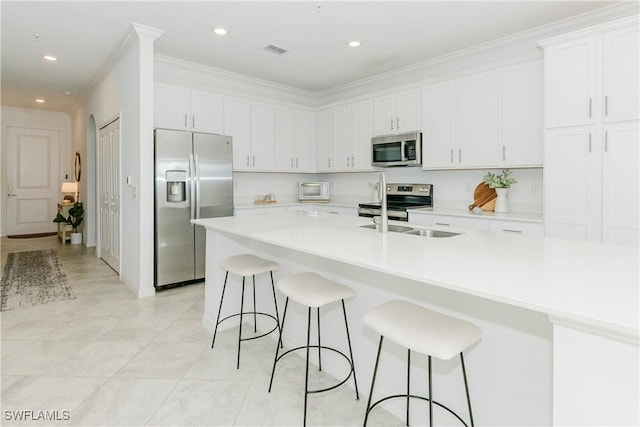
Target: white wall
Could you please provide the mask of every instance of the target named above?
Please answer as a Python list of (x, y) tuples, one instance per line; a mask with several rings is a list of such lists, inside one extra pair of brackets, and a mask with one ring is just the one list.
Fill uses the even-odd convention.
[(2, 161), (1, 166), (2, 209), (0, 211), (0, 236), (7, 236), (6, 223), (7, 189), (9, 184), (7, 180), (6, 169), (6, 155), (7, 127), (12, 126), (39, 129), (53, 130), (59, 132), (59, 179), (58, 188), (63, 180), (73, 180), (74, 176), (73, 162), (75, 153), (72, 149), (71, 128), (71, 117), (65, 113), (7, 107), (2, 107), (0, 111), (2, 131), (1, 157)]

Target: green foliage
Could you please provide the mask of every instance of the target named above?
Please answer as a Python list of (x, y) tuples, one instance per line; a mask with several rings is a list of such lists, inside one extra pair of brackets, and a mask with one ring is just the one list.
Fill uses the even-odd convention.
[(509, 188), (513, 184), (519, 182), (509, 175), (512, 173), (507, 169), (504, 170), (502, 170), (502, 174), (500, 175), (493, 174), (492, 172), (488, 172), (483, 178), (483, 182), (491, 188)]
[(73, 226), (73, 233), (78, 233), (77, 229), (83, 221), (84, 210), (82, 202), (76, 202), (69, 210), (69, 214), (66, 219), (59, 211), (53, 221), (53, 222), (58, 223), (64, 223)]

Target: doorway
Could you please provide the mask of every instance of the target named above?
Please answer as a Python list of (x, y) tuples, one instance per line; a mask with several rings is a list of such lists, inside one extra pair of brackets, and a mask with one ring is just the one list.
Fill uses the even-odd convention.
[(98, 176), (99, 210), (98, 216), (99, 226), (100, 257), (116, 271), (120, 272), (120, 152), (120, 121), (118, 118), (99, 129), (98, 139)]
[(52, 233), (56, 231), (56, 224), (51, 221), (55, 216), (60, 195), (59, 170), (59, 132), (55, 130), (49, 130), (8, 126), (7, 131), (7, 173), (8, 187), (7, 212), (7, 236), (11, 236), (47, 233)]

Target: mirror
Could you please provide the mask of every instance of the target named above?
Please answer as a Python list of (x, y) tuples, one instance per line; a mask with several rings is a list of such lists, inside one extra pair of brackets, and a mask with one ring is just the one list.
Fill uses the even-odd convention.
[(75, 182), (79, 182), (81, 178), (81, 160), (80, 153), (76, 152), (75, 155)]

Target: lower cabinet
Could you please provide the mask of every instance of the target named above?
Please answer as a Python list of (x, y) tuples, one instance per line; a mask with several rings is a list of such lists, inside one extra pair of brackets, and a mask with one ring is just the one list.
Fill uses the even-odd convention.
[(541, 222), (501, 219), (497, 219), (486, 217), (482, 217), (476, 218), (451, 215), (446, 215), (423, 213), (413, 213), (409, 212), (409, 222), (418, 225), (423, 225), (431, 227), (444, 227), (463, 228), (481, 231), (497, 232), (501, 233), (539, 237), (544, 237), (544, 226)]
[(305, 204), (293, 204), (285, 206), (250, 206), (241, 208), (237, 208), (233, 211), (235, 216), (252, 215), (258, 215), (274, 213), (291, 212), (305, 212), (309, 213), (314, 212), (354, 216), (358, 216), (357, 207), (338, 206), (327, 204), (317, 204), (313, 203)]
[(542, 223), (535, 223), (518, 221), (498, 220), (489, 220), (489, 228), (491, 232), (499, 232), (509, 234), (518, 234), (536, 237), (544, 237), (544, 227)]

